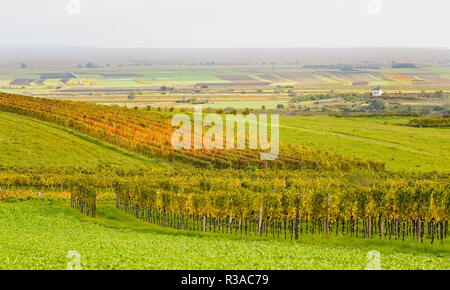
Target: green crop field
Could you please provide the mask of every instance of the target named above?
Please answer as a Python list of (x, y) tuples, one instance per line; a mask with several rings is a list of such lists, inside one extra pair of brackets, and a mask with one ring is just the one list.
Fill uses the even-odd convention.
[[(448, 88), (431, 82), (429, 87), (393, 86), (396, 80), (386, 80), (382, 73), (391, 71), (378, 70), (352, 77), (337, 70), (280, 68), (277, 72), (272, 67), (231, 69), (214, 66), (206, 68), (186, 67), (176, 70), (148, 66), (142, 67), (74, 69), (78, 77), (69, 80), (49, 79), (42, 84), (38, 81), (41, 73), (59, 72), (34, 69), (0, 72), (0, 90), (36, 97), (0, 95), (0, 141), (0, 269), (66, 269), (69, 251), (79, 251), (83, 269), (365, 269), (369, 263), (368, 255), (372, 250), (380, 253), (381, 269), (448, 269), (450, 265), (447, 222), (448, 218), (448, 173), (450, 169), (450, 132), (448, 128), (419, 128), (406, 126), (412, 116), (443, 117), (449, 108)], [(264, 168), (251, 151), (170, 151), (170, 118), (177, 113), (192, 113), (192, 103), (205, 102), (203, 108), (235, 110), (241, 114), (246, 107), (253, 113), (280, 114), (280, 161)], [(370, 85), (381, 85), (385, 94), (380, 100), (385, 107), (381, 110), (371, 108)], [(413, 75), (429, 72), (436, 79), (447, 70), (404, 69), (391, 72)], [(38, 80), (28, 85), (9, 85), (9, 81), (26, 78)], [(366, 85), (347, 86), (359, 77), (365, 81)], [(248, 219), (250, 234), (241, 234), (245, 218), (245, 233)], [(64, 99), (91, 103), (65, 103)], [(152, 167), (173, 168), (156, 172)], [(423, 222), (422, 232), (416, 230), (419, 221)], [(78, 203), (71, 209), (69, 197)], [(117, 105), (112, 107), (98, 106), (94, 103)], [(341, 156), (356, 157), (358, 161)], [(291, 144), (309, 147), (284, 146)]]
[(281, 101), (218, 101), (211, 104), (207, 104), (203, 106), (205, 107), (214, 108), (214, 109), (219, 108), (224, 108), (243, 109), (247, 108), (252, 109), (261, 109), (262, 106), (265, 106), (266, 109), (274, 109), (280, 104), (286, 106), (288, 102), (284, 101), (279, 100)]
[(364, 241), (352, 238), (336, 238), (332, 237), (319, 239), (304, 238), (297, 242), (254, 238), (228, 237), (195, 233), (186, 234), (159, 228), (120, 212), (109, 206), (99, 206), (99, 215), (96, 219), (88, 218), (63, 204), (36, 200), (17, 203), (0, 202), (0, 269), (55, 269), (64, 270), (71, 259), (67, 257), (68, 251), (77, 251), (80, 255), (81, 269), (88, 269), (365, 269), (369, 261), (367, 257), (368, 251), (379, 251), (382, 269), (448, 269), (450, 265), (450, 250), (447, 244), (421, 245), (407, 242), (378, 240)]
[(100, 165), (108, 167), (133, 168), (164, 167), (171, 166), (170, 164), (144, 157), (140, 155), (125, 151), (75, 131), (30, 118), (4, 112), (0, 112), (0, 155), (1, 165), (8, 166), (55, 166), (92, 167), (96, 167)]
[(401, 126), (407, 123), (408, 118), (402, 117), (347, 117), (319, 116), (281, 116), (280, 121), (280, 137), (282, 141), (316, 148), (327, 151), (384, 162), (388, 170), (401, 171), (450, 171), (450, 133), (449, 129), (429, 128), (417, 128)]

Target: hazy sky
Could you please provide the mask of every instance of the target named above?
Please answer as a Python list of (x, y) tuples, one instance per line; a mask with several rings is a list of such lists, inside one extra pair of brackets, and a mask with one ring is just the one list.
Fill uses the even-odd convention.
[(0, 0), (0, 48), (41, 46), (45, 47), (64, 46), (113, 47), (372, 47), (443, 47), (450, 48), (450, 1), (446, 0), (285, 0)]

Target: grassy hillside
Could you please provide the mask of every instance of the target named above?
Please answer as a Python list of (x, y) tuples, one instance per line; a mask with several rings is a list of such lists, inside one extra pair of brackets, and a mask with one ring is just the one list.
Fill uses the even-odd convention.
[(132, 109), (113, 106), (104, 106), (79, 102), (71, 102), (17, 95), (5, 94), (0, 92), (0, 110), (7, 112), (15, 113), (69, 128), (133, 152), (139, 153), (145, 156), (172, 161), (180, 162), (202, 168), (236, 168), (243, 169), (250, 165), (260, 168), (283, 168), (300, 169), (309, 168), (314, 169), (323, 168), (327, 170), (358, 167), (383, 169), (385, 164), (366, 160), (353, 160), (336, 154), (330, 155), (298, 146), (293, 146), (287, 150), (281, 150), (276, 161), (264, 162), (257, 151), (248, 149), (244, 151), (240, 150), (176, 150), (170, 142), (175, 128), (171, 125), (170, 116), (154, 111)]
[(392, 117), (349, 117), (315, 116), (291, 116), (280, 118), (280, 139), (285, 142), (308, 146), (319, 149), (376, 161), (385, 162), (387, 170), (404, 171), (450, 171), (450, 130), (435, 128), (415, 128), (398, 125), (407, 123), (408, 118)]
[(66, 254), (72, 250), (79, 251), (82, 269), (365, 269), (369, 261), (366, 254), (374, 249), (381, 253), (381, 269), (448, 269), (450, 264), (448, 244), (421, 245), (408, 242), (397, 241), (361, 240), (349, 238), (328, 238), (308, 239), (302, 238), (301, 242), (267, 240), (258, 238), (223, 237), (212, 234), (189, 233), (181, 233), (174, 230), (159, 228), (120, 212), (109, 206), (99, 206), (99, 217), (95, 219), (84, 217), (75, 210), (63, 205), (36, 200), (27, 202), (11, 203), (0, 202), (0, 269), (66, 269), (69, 259)]
[[(314, 148), (369, 160), (384, 162), (388, 170), (404, 171), (450, 171), (450, 130), (439, 128), (416, 128), (398, 125), (407, 123), (408, 118), (392, 117), (344, 117), (340, 118), (328, 116), (282, 116), (280, 120), (280, 137), (282, 142), (308, 146)], [(95, 167), (101, 164), (109, 166), (128, 168), (159, 166), (170, 166), (170, 164), (144, 157), (139, 154), (134, 154), (75, 131), (37, 120), (13, 114), (0, 112), (0, 164), (15, 166), (62, 166)]]
[(89, 167), (96, 167), (100, 165), (125, 168), (164, 167), (170, 166), (170, 164), (144, 157), (118, 148), (90, 137), (68, 129), (34, 119), (10, 113), (0, 112), (0, 165), (11, 166), (69, 166), (86, 168)]

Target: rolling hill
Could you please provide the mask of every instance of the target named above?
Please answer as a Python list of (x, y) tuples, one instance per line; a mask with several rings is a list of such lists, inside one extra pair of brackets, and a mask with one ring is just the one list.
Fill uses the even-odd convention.
[(149, 158), (120, 149), (114, 146), (69, 129), (27, 117), (4, 112), (0, 112), (0, 164), (4, 166), (43, 166), (54, 167), (66, 166), (84, 168), (101, 166), (132, 169), (136, 168), (159, 167), (173, 167), (168, 163)]
[(450, 130), (440, 128), (416, 128), (404, 126), (410, 118), (404, 117), (388, 117), (384, 116), (374, 117), (349, 117), (317, 116), (281, 116), (280, 121), (280, 137), (283, 142), (306, 146), (334, 153), (382, 162), (386, 165), (386, 169), (390, 171), (435, 171), (448, 172), (450, 168)]

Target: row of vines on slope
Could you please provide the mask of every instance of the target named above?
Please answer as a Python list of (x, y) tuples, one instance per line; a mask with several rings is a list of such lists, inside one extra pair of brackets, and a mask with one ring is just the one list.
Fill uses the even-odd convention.
[[(81, 173), (67, 169), (61, 172), (60, 179), (46, 184), (50, 186), (63, 184), (72, 194), (72, 204), (87, 214), (95, 216), (96, 197), (99, 193), (113, 191), (116, 197), (116, 207), (139, 218), (159, 225), (184, 230), (209, 231), (219, 233), (266, 236), (289, 239), (296, 239), (307, 234), (329, 234), (396, 239), (411, 238), (421, 242), (425, 238), (444, 240), (448, 234), (448, 222), (450, 214), (450, 187), (448, 174), (431, 173), (418, 175), (412, 174), (378, 174), (374, 177), (354, 176), (355, 173), (337, 172), (325, 174), (316, 171), (264, 170), (260, 171), (228, 170), (163, 170), (159, 169), (128, 171), (88, 170)], [(20, 186), (22, 181), (26, 181), (25, 187), (40, 186), (51, 171), (21, 168), (2, 168), (0, 172), (0, 185), (4, 187)]]
[(0, 110), (19, 114), (54, 123), (72, 129), (134, 152), (150, 157), (186, 162), (197, 167), (210, 168), (229, 168), (242, 169), (251, 166), (259, 168), (306, 169), (327, 170), (350, 170), (356, 168), (366, 168), (380, 170), (384, 169), (384, 163), (357, 159), (320, 151), (305, 147), (281, 144), (279, 159), (272, 161), (260, 160), (260, 152), (256, 150), (175, 150), (171, 144), (171, 138), (174, 130), (170, 123), (170, 115), (164, 113), (143, 111), (117, 107), (31, 97), (27, 96), (0, 93)]
[(417, 127), (432, 127), (439, 128), (450, 127), (450, 117), (429, 117), (425, 118), (416, 118), (412, 119), (408, 122), (408, 126)]

